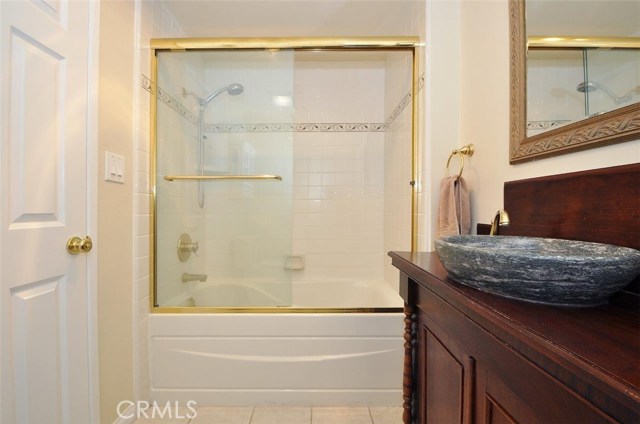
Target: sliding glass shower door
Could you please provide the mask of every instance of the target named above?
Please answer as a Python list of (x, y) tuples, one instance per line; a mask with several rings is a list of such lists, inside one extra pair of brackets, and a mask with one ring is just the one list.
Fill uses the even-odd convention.
[(156, 278), (155, 293), (156, 306), (187, 307), (264, 307), (291, 306), (291, 273), (300, 260), (292, 255), (292, 203), (293, 159), (292, 132), (277, 130), (291, 125), (293, 113), (293, 52), (288, 50), (157, 51), (155, 175)]

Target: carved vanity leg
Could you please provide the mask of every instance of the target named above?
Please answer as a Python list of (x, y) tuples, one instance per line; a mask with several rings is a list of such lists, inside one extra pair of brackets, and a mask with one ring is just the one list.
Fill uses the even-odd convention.
[(403, 424), (412, 424), (413, 377), (413, 346), (414, 338), (413, 325), (414, 321), (413, 312), (414, 309), (412, 305), (405, 303), (404, 308), (404, 312), (405, 316), (404, 321), (405, 325), (404, 332), (404, 347), (405, 351), (404, 358), (403, 383)]

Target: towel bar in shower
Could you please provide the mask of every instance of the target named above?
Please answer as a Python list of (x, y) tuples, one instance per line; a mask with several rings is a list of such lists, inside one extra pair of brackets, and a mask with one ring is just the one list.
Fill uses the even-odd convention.
[(217, 175), (213, 176), (164, 176), (165, 181), (184, 180), (277, 180), (282, 181), (282, 177), (278, 175)]

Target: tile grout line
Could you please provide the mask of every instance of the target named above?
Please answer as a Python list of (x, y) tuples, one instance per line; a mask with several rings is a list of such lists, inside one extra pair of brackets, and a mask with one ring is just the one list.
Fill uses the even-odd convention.
[(249, 422), (246, 424), (251, 424), (252, 420), (253, 422), (253, 418), (255, 411), (255, 407), (252, 407), (251, 412), (250, 419), (249, 417)]

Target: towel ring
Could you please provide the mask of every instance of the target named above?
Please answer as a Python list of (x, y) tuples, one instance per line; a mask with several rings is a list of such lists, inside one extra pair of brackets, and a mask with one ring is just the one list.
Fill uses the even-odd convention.
[(464, 156), (469, 156), (469, 157), (473, 156), (476, 147), (472, 144), (468, 144), (458, 149), (453, 150), (450, 155), (447, 162), (446, 167), (446, 176), (449, 176), (449, 168), (450, 162), (453, 156), (459, 156), (459, 165), (460, 163), (459, 172), (457, 178), (461, 178), (464, 167)]

